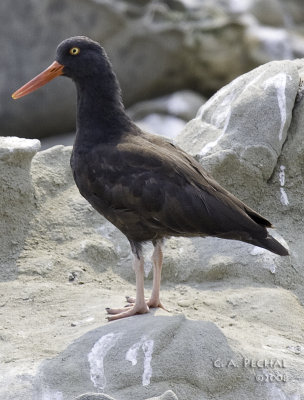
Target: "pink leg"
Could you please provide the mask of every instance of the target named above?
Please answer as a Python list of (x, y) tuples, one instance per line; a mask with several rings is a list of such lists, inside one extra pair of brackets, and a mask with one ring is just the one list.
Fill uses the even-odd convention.
[(118, 309), (109, 309), (111, 308), (106, 309), (107, 313), (113, 315), (108, 317), (108, 320), (111, 321), (122, 318), (131, 316), (137, 314), (147, 313), (149, 311), (149, 307), (146, 303), (144, 296), (144, 259), (141, 253), (139, 254), (134, 254), (133, 268), (134, 268), (136, 276), (136, 300), (133, 307)]
[(154, 308), (159, 307), (164, 308), (161, 303), (160, 300), (160, 291), (161, 275), (163, 259), (163, 252), (162, 250), (163, 246), (163, 242), (160, 240), (154, 244), (154, 251), (152, 256), (153, 266), (153, 284), (151, 296), (147, 303), (148, 307)]
[[(160, 290), (161, 276), (163, 257), (163, 252), (162, 250), (163, 246), (163, 242), (161, 240), (154, 242), (154, 251), (152, 256), (153, 266), (153, 282), (152, 293), (150, 299), (145, 301), (150, 308), (155, 308), (159, 307), (164, 308), (160, 301)], [(126, 299), (128, 303), (135, 303), (136, 299), (132, 297), (127, 296)]]

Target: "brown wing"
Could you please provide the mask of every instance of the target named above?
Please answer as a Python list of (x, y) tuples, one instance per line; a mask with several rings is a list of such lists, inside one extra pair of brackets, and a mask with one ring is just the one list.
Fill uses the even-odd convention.
[(203, 190), (207, 190), (219, 197), (223, 201), (231, 204), (231, 202), (242, 209), (256, 222), (267, 227), (272, 227), (270, 222), (258, 213), (245, 204), (240, 200), (217, 183), (209, 173), (192, 157), (181, 149), (165, 139), (164, 138), (153, 135), (153, 142), (167, 150), (169, 157), (173, 155), (174, 158), (178, 158), (181, 162), (177, 163), (183, 170), (184, 174), (189, 177), (190, 181), (202, 187)]
[(264, 226), (270, 226), (269, 222), (249, 208), (215, 182), (193, 158), (163, 138), (153, 135), (143, 135), (137, 136), (131, 135), (116, 146), (110, 146), (102, 151), (98, 148), (89, 156), (93, 158), (100, 157), (100, 169), (96, 170), (89, 179), (90, 192), (94, 194), (88, 199), (95, 208), (103, 214), (111, 221), (130, 239), (137, 241), (150, 240), (158, 236), (180, 235), (185, 236), (208, 235), (239, 239), (243, 237), (259, 236), (264, 237), (267, 233)]

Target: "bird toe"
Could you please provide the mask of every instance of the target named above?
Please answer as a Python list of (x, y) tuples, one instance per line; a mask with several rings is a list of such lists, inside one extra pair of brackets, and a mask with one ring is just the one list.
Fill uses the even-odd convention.
[(125, 308), (121, 309), (109, 309), (107, 310), (108, 314), (112, 314), (107, 317), (108, 321), (111, 321), (131, 316), (138, 314), (143, 314), (149, 312), (149, 308), (146, 303), (143, 305), (136, 305), (136, 303), (133, 307), (129, 307), (126, 311)]

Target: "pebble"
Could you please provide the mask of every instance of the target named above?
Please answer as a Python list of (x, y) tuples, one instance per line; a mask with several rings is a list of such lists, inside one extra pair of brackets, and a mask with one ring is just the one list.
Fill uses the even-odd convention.
[(190, 307), (192, 305), (192, 301), (188, 300), (179, 300), (177, 304), (181, 307)]

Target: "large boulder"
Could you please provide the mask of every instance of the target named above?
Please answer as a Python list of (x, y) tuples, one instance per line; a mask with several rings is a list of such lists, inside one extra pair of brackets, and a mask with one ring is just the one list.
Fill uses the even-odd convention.
[[(304, 253), (300, 244), (303, 238), (302, 226), (297, 223), (301, 218), (301, 193), (304, 189), (301, 182), (301, 160), (303, 156), (301, 114), (303, 105), (301, 80), (304, 68), (302, 60), (268, 63), (238, 78), (222, 89), (207, 102), (199, 111), (196, 118), (189, 122), (182, 133), (177, 137), (176, 142), (200, 161), (205, 168), (225, 187), (248, 204), (270, 219), (290, 248), (291, 260), (278, 258), (262, 250), (256, 250), (246, 245), (226, 242), (220, 246), (221, 260), (226, 259), (227, 265), (222, 267), (225, 271), (228, 264), (234, 270), (239, 264), (248, 266), (260, 259), (260, 267), (247, 271), (248, 275), (254, 274), (257, 280), (267, 280), (264, 274), (268, 268), (268, 277), (284, 286), (289, 287), (296, 269), (298, 276), (295, 283), (302, 300), (304, 296), (304, 292), (302, 288), (304, 275), (302, 265)], [(197, 239), (192, 239), (191, 243), (197, 253), (190, 249), (191, 257), (199, 259), (202, 254)], [(238, 262), (231, 252), (231, 245), (242, 248), (243, 255)], [(217, 239), (207, 239), (213, 241)]]
[[(5, 79), (0, 80), (0, 121), (2, 134), (23, 136), (25, 131), (31, 137), (43, 137), (73, 130), (75, 122), (75, 91), (71, 82), (58, 79), (36, 93), (14, 103), (10, 98), (11, 93), (47, 66), (53, 61), (57, 44), (65, 38), (80, 34), (89, 36), (103, 44), (109, 54), (122, 86), (124, 100), (126, 105), (181, 89), (191, 88), (204, 94), (212, 93), (237, 76), (260, 64), (271, 60), (303, 56), (303, 35), (301, 29), (302, 14), (298, 0), (290, 0), (287, 8), (284, 1), (274, 0), (267, 6), (271, 13), (266, 13), (264, 2), (257, 0), (245, 3), (241, 7), (239, 2), (223, 1), (185, 2), (181, 0), (167, 1), (132, 1), (118, 0), (111, 2), (104, 0), (34, 0), (26, 4), (21, 0), (15, 0), (13, 8), (8, 0), (0, 3), (0, 43), (2, 51), (0, 73)], [(271, 16), (266, 20), (265, 15)]]
[[(257, 189), (271, 178), (286, 140), (292, 116), (292, 112), (300, 83), (300, 77), (298, 67), (302, 63), (291, 61), (269, 63), (241, 76), (223, 88), (199, 110), (197, 117), (190, 122), (176, 139), (177, 143), (201, 161), (216, 179), (221, 180), (222, 172), (222, 168), (229, 170), (229, 175), (222, 180), (226, 187), (239, 195), (244, 194), (246, 199), (253, 199), (254, 205), (260, 202), (259, 196), (266, 196), (263, 192)], [(242, 175), (241, 182), (236, 176)], [(243, 174), (237, 174), (240, 169)]]
[(241, 355), (233, 352), (220, 330), (213, 324), (209, 322), (187, 320), (182, 316), (169, 317), (144, 315), (120, 321), (102, 327), (88, 333), (77, 340), (55, 358), (43, 363), (36, 377), (34, 400), (61, 396), (65, 400), (74, 400), (75, 396), (86, 391), (107, 393), (115, 398), (122, 398), (126, 400), (144, 400), (171, 388), (178, 398), (197, 399), (201, 398), (234, 399), (244, 396), (248, 399), (261, 398), (268, 393), (268, 388), (256, 384), (252, 368), (242, 368), (244, 361)]

